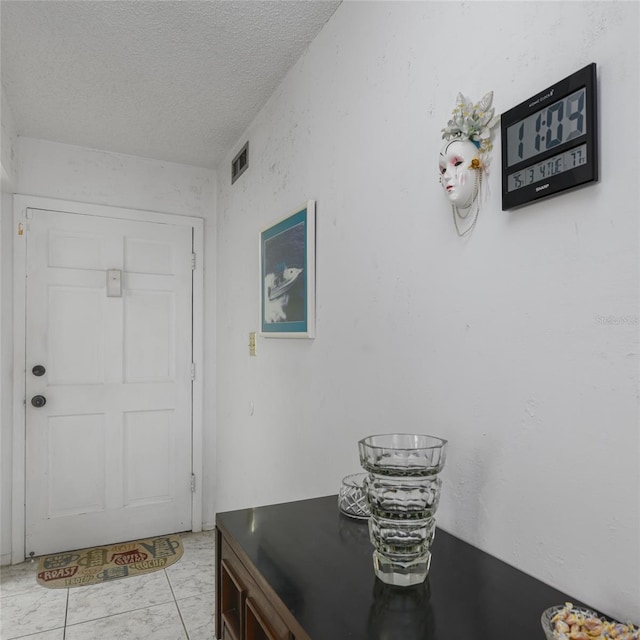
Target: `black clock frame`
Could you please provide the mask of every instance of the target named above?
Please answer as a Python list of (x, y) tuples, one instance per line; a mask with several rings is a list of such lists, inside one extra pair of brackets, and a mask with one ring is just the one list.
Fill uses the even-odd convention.
[[(598, 136), (596, 63), (592, 63), (502, 114), (501, 120), (502, 172), (502, 210), (517, 208), (542, 199), (598, 180)], [(507, 129), (548, 106), (556, 103), (582, 88), (586, 91), (585, 101), (586, 133), (578, 137), (539, 153), (516, 164), (508, 166), (507, 147)], [(587, 157), (586, 163), (517, 189), (508, 192), (508, 177), (544, 161), (569, 151), (585, 144)]]

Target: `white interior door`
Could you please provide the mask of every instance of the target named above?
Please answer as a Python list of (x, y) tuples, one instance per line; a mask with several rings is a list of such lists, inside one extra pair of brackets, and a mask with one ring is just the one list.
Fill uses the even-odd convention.
[(26, 343), (26, 553), (37, 555), (191, 529), (192, 379), (192, 231), (190, 227), (30, 209), (27, 228)]

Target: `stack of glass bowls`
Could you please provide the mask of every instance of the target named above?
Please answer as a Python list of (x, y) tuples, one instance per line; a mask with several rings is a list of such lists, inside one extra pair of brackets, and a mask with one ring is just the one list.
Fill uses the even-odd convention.
[(358, 443), (361, 466), (368, 472), (364, 483), (371, 514), (369, 521), (370, 538), (374, 548), (373, 558), (374, 570), (378, 578), (388, 584), (399, 586), (409, 586), (422, 583), (427, 578), (431, 560), (430, 548), (435, 534), (435, 514), (438, 506), (442, 481), (438, 476), (445, 464), (447, 441), (434, 436), (417, 434), (386, 434), (369, 436)]

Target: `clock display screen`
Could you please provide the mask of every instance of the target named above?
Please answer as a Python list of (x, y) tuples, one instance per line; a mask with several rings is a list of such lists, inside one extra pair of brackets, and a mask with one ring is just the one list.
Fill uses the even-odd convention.
[[(584, 87), (560, 100), (532, 114), (510, 126), (506, 129), (507, 145), (507, 166), (510, 167), (579, 137), (587, 133), (586, 90)], [(558, 161), (558, 167), (566, 166), (568, 162), (573, 162), (573, 158), (565, 159), (566, 153), (533, 166), (521, 173), (528, 173), (532, 169), (540, 172), (552, 161)], [(519, 174), (511, 174), (509, 181), (509, 191), (520, 187), (512, 185)], [(568, 165), (566, 169), (557, 169), (552, 175), (572, 168)], [(537, 180), (549, 176), (540, 176)]]
[(587, 146), (586, 143), (570, 150), (552, 157), (546, 160), (530, 166), (523, 170), (513, 173), (508, 176), (508, 192), (516, 190), (578, 167), (587, 163)]

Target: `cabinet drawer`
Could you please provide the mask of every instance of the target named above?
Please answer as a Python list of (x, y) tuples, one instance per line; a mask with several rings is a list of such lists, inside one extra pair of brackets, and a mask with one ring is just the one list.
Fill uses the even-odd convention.
[(291, 635), (287, 627), (274, 610), (266, 601), (261, 605), (252, 597), (248, 597), (245, 604), (245, 640), (291, 640)]

